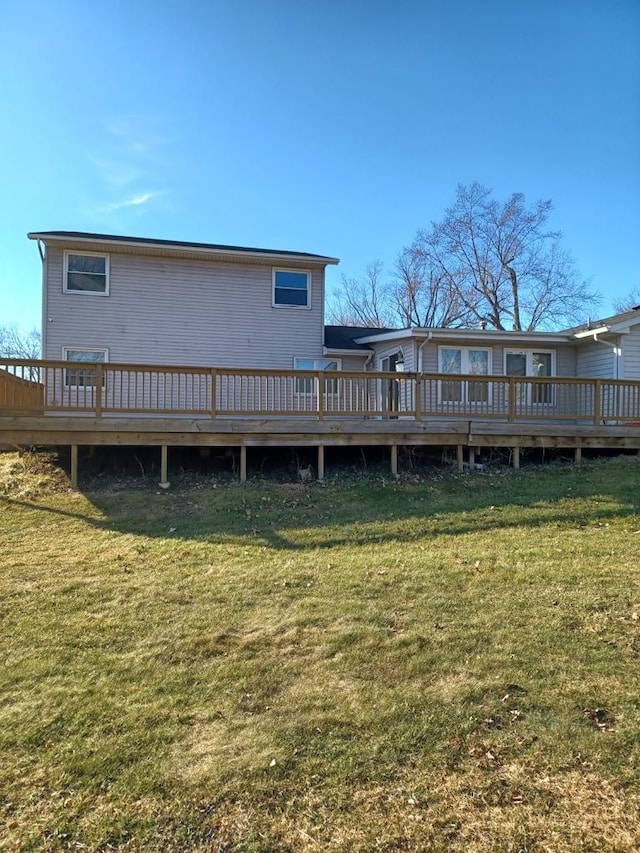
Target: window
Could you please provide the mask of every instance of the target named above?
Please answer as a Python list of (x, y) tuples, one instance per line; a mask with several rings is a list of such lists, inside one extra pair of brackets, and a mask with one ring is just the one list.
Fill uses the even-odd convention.
[[(484, 376), (490, 373), (491, 365), (490, 350), (485, 349), (439, 347), (439, 373), (480, 375)], [(440, 402), (463, 402), (484, 403), (488, 402), (489, 390), (489, 383), (480, 381), (478, 382), (457, 380), (441, 381), (440, 388)]]
[(293, 307), (310, 308), (310, 274), (306, 272), (289, 270), (273, 269), (273, 305), (277, 307)]
[(86, 254), (80, 254), (65, 252), (64, 293), (81, 293), (106, 296), (109, 294), (109, 259), (108, 255)]
[[(328, 370), (333, 371), (341, 369), (341, 362), (337, 360), (294, 358), (294, 370)], [(300, 377), (296, 377), (295, 384), (295, 394), (309, 394), (314, 391), (315, 379), (313, 378), (304, 379)], [(337, 393), (338, 380), (335, 378), (325, 380), (325, 391), (328, 393)]]
[[(505, 351), (505, 374), (509, 376), (524, 377), (550, 377), (554, 375), (554, 351)], [(548, 404), (552, 402), (553, 386), (549, 384), (542, 384), (524, 383), (519, 385), (517, 401), (522, 402), (540, 404)]]
[[(64, 382), (65, 386), (82, 387), (94, 387), (96, 384), (96, 371), (94, 367), (78, 367), (64, 370), (65, 377)], [(65, 360), (71, 362), (76, 362), (84, 364), (101, 364), (106, 362), (107, 358), (107, 351), (103, 349), (101, 350), (84, 350), (65, 348), (64, 353)]]

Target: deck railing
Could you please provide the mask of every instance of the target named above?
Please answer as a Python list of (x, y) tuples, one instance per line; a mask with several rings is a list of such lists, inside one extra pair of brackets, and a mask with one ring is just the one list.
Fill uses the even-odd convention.
[(219, 416), (333, 418), (406, 418), (417, 419), (458, 418), (584, 422), (597, 424), (640, 421), (640, 381), (556, 377), (550, 378), (349, 371), (310, 371), (242, 368), (200, 367), (0, 359), (0, 415), (54, 414), (191, 416), (214, 418)]

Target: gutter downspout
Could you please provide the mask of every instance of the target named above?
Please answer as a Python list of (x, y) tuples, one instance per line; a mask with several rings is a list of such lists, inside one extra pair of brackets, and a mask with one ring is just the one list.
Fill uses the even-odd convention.
[(417, 356), (417, 372), (422, 373), (423, 371), (423, 360), (422, 351), (425, 345), (430, 342), (433, 338), (433, 333), (431, 329), (427, 336), (419, 346)]

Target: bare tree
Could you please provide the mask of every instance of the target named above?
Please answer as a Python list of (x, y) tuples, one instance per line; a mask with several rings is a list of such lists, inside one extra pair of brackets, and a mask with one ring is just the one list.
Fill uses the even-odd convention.
[(614, 310), (618, 313), (623, 313), (639, 306), (640, 306), (640, 287), (634, 287), (626, 296), (614, 301), (613, 304)]
[(33, 329), (25, 335), (22, 335), (15, 324), (0, 325), (0, 357), (28, 359), (32, 360), (41, 358), (41, 336), (37, 329)]
[[(363, 278), (344, 278), (328, 312), (332, 322), (345, 325), (423, 327), (461, 327), (478, 326), (499, 329), (527, 330), (562, 327), (581, 322), (598, 306), (601, 297), (578, 276), (572, 256), (561, 245), (561, 233), (546, 228), (553, 203), (540, 200), (530, 207), (521, 193), (515, 193), (503, 203), (494, 199), (490, 190), (477, 182), (467, 186), (459, 185), (454, 205), (446, 210), (443, 219), (418, 232), (413, 243), (398, 255), (389, 281), (383, 281), (383, 267), (380, 260), (369, 266)], [(629, 296), (640, 303), (640, 295)]]
[(328, 309), (328, 318), (333, 324), (349, 326), (376, 327), (380, 328), (393, 325), (392, 314), (389, 309), (386, 288), (382, 281), (383, 265), (381, 261), (376, 261), (368, 266), (362, 278), (349, 278), (343, 275), (341, 281), (341, 285)]
[(404, 248), (395, 261), (393, 280), (386, 291), (390, 305), (403, 327), (446, 327), (463, 326), (467, 324), (468, 312), (457, 295), (448, 285), (446, 276), (439, 270), (435, 269), (427, 263), (424, 253), (417, 247)]
[(341, 325), (386, 328), (433, 327), (460, 326), (465, 324), (467, 313), (460, 301), (447, 285), (444, 277), (426, 266), (422, 252), (410, 247), (403, 250), (396, 259), (391, 276), (384, 280), (384, 268), (381, 260), (370, 264), (361, 278), (343, 276), (340, 286), (328, 307), (328, 317), (331, 322)]
[(571, 255), (560, 247), (561, 234), (545, 228), (552, 206), (551, 201), (540, 201), (527, 208), (523, 194), (515, 193), (504, 203), (497, 202), (486, 187), (476, 182), (468, 186), (458, 185), (455, 204), (446, 210), (444, 218), (427, 230), (419, 231), (411, 250), (421, 255), (425, 269), (442, 281), (444, 291), (465, 323), (485, 324), (497, 329), (529, 330), (580, 322), (601, 300), (577, 275)]

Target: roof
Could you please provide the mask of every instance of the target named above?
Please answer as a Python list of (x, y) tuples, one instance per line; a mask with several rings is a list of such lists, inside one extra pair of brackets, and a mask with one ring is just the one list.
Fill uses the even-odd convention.
[[(640, 323), (640, 306), (636, 306), (627, 311), (619, 313), (603, 319), (593, 320), (575, 327), (565, 330), (565, 333), (574, 335), (583, 332), (587, 332), (598, 329), (600, 330), (604, 327), (610, 327), (634, 325), (636, 323)], [(615, 331), (615, 329), (610, 330)]]
[(350, 326), (326, 325), (324, 342), (327, 349), (331, 350), (354, 351), (367, 352), (371, 347), (358, 343), (356, 339), (368, 335), (383, 334), (394, 330), (386, 328), (374, 328), (358, 326)]
[(152, 238), (69, 231), (28, 232), (27, 238), (44, 242), (63, 243), (114, 245), (123, 248), (155, 249), (156, 253), (163, 250), (178, 254), (193, 253), (208, 255), (247, 258), (267, 257), (273, 260), (277, 258), (327, 264), (337, 264), (339, 259), (303, 252), (226, 245), (222, 244), (190, 242)]

